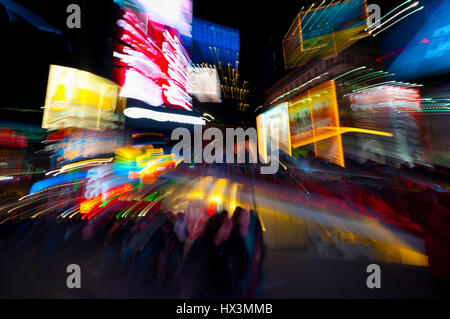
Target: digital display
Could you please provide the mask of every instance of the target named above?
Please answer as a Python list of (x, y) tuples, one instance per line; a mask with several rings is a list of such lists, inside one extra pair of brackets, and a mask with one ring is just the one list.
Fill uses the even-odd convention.
[(120, 96), (140, 100), (152, 106), (172, 108), (192, 111), (192, 99), (187, 92), (188, 82), (187, 73), (190, 62), (189, 55), (182, 44), (179, 31), (169, 26), (150, 20), (149, 15), (129, 8), (124, 8), (122, 18), (117, 21), (120, 43), (117, 44), (114, 52), (115, 64), (114, 77), (121, 87)]
[(125, 135), (115, 131), (110, 131), (98, 132), (83, 130), (79, 130), (53, 144), (46, 146), (46, 150), (54, 153), (56, 157), (56, 163), (59, 164), (66, 163), (81, 159), (94, 157), (103, 154), (109, 154), (114, 153), (116, 149), (130, 142), (128, 138)]
[[(425, 162), (425, 152), (420, 129), (423, 125), (419, 117), (414, 116), (417, 112), (421, 110), (420, 93), (418, 89), (398, 87), (383, 85), (366, 92), (349, 94), (349, 98), (351, 106), (351, 116), (354, 124), (359, 127), (366, 129), (379, 129), (393, 132), (393, 138), (387, 140), (374, 137), (364, 139), (358, 142), (358, 147), (360, 152), (359, 156), (371, 158), (372, 160), (383, 163), (387, 161), (418, 163)], [(376, 151), (378, 157), (371, 156)]]
[(291, 147), (289, 123), (288, 107), (288, 103), (283, 103), (259, 115), (257, 118), (258, 138), (259, 152), (262, 158), (267, 162), (267, 156), (277, 151), (272, 149), (272, 140), (276, 140), (279, 142), (274, 145), (278, 145), (278, 148), (291, 156)]
[(450, 14), (450, 1), (425, 1), (421, 3), (425, 6), (424, 10), (414, 13), (414, 19), (405, 19), (384, 34), (380, 42), (383, 53), (382, 61), (386, 65), (388, 72), (396, 74), (396, 79), (404, 81), (418, 78), (444, 74), (450, 72), (450, 24), (448, 18)]
[(312, 5), (306, 10), (299, 13), (293, 22), (283, 41), (283, 50), (286, 69), (292, 67), (303, 65), (313, 58), (327, 58), (338, 53), (369, 34), (367, 30), (368, 22), (368, 16), (366, 0), (348, 0), (330, 4), (316, 8)]
[(190, 85), (189, 93), (193, 94), (200, 102), (206, 102), (221, 103), (221, 89), (219, 77), (216, 69), (211, 67), (191, 67), (188, 72)]
[(205, 62), (211, 64), (220, 64), (227, 67), (229, 63), (234, 68), (239, 59), (240, 45), (240, 31), (238, 30), (197, 18), (193, 18), (193, 39), (194, 43), (192, 53), (192, 62), (199, 64)]
[(177, 30), (183, 36), (192, 37), (192, 25), (193, 13), (192, 0), (163, 0), (165, 1), (157, 0), (114, 0), (120, 7), (133, 9), (138, 12), (145, 13), (150, 20)]
[(309, 90), (303, 94), (289, 101), (289, 116), (291, 135), (291, 143), (294, 148), (313, 143), (316, 156), (317, 156), (344, 167), (344, 160), (338, 110), (334, 81), (327, 81)]
[(124, 122), (120, 113), (114, 111), (119, 111), (118, 94), (120, 88), (117, 84), (106, 79), (88, 72), (63, 66), (51, 65), (49, 74), (42, 127), (48, 129), (55, 129), (73, 127), (101, 130), (108, 128), (117, 128), (121, 126), (117, 123)]
[(367, 23), (365, 17), (365, 1), (357, 0), (353, 0), (349, 1), (344, 1), (331, 5), (308, 11), (302, 16), (301, 25), (303, 42), (310, 39), (319, 37), (336, 32), (357, 28), (366, 27)]

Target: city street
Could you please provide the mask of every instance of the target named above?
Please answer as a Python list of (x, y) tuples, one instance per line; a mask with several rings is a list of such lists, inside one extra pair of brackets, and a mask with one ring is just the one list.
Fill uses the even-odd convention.
[[(214, 300), (229, 307), (248, 305), (241, 314), (271, 314), (272, 306), (299, 304), (316, 299), (346, 304), (350, 300), (370, 300), (369, 314), (383, 300), (450, 299), (450, 0), (297, 0), (282, 0), (267, 4), (237, 0), (39, 0), (0, 0), (0, 27), (2, 31), (2, 97), (0, 101), (0, 299), (106, 299), (147, 300), (151, 311), (175, 306), (178, 317), (203, 315)], [(329, 307), (319, 305), (312, 316)], [(215, 308), (210, 317), (223, 315)]]

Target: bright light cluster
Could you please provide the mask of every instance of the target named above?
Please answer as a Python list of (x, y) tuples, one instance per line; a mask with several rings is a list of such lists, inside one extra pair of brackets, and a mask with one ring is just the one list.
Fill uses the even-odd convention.
[(98, 130), (104, 130), (108, 128), (122, 128), (124, 121), (118, 101), (119, 86), (115, 83), (106, 79), (88, 72), (72, 68), (54, 65), (51, 65), (49, 75), (42, 127), (51, 130), (73, 127), (78, 128), (84, 128)]
[(221, 103), (221, 89), (219, 77), (216, 68), (207, 66), (206, 67), (198, 66), (193, 66), (189, 68), (189, 72), (190, 88), (189, 92), (195, 96), (200, 102), (206, 102)]
[[(127, 7), (123, 8), (123, 15), (117, 22), (119, 29), (119, 39), (127, 45), (117, 44), (113, 54), (116, 59), (115, 79), (122, 88), (119, 96), (140, 100), (150, 105), (188, 110), (192, 110), (192, 99), (187, 92), (188, 81), (187, 74), (187, 69), (190, 64), (190, 58), (181, 41), (179, 30), (172, 27), (173, 18), (168, 22), (163, 18), (164, 6), (158, 5), (156, 10), (150, 10), (156, 6), (155, 1), (141, 1), (144, 5), (145, 12), (140, 12)], [(151, 20), (155, 14), (160, 18), (155, 20)]]

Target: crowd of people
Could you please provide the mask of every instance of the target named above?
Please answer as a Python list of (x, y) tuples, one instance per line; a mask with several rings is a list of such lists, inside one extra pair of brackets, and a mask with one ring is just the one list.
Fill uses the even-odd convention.
[(190, 240), (188, 222), (184, 212), (174, 213), (159, 210), (137, 220), (129, 219), (116, 219), (113, 214), (106, 212), (87, 222), (78, 218), (68, 219), (59, 219), (49, 215), (32, 220), (24, 220), (12, 219), (0, 225), (2, 252), (12, 251), (16, 255), (32, 250), (38, 252), (36, 262), (54, 262), (58, 259), (63, 260), (70, 255), (72, 262), (91, 258), (93, 266), (89, 271), (98, 282), (118, 282), (122, 290), (133, 291), (132, 297), (169, 298), (261, 298), (262, 267), (265, 251), (261, 226), (256, 212), (237, 207), (231, 215), (226, 211), (218, 212), (210, 216), (194, 240)]
[[(118, 206), (112, 206), (91, 220), (82, 220), (79, 215), (69, 219), (58, 219), (60, 211), (50, 211), (39, 218), (2, 220), (0, 224), (0, 241), (3, 248), (9, 245), (18, 251), (38, 245), (46, 258), (53, 256), (64, 250), (72, 252), (79, 247), (98, 256), (93, 274), (95, 278), (107, 281), (117, 278), (140, 291), (147, 297), (160, 298), (174, 297), (189, 298), (248, 298), (261, 297), (262, 266), (265, 253), (261, 225), (256, 213), (239, 207), (232, 213), (221, 211), (211, 215), (196, 208), (200, 214), (209, 216), (199, 231), (198, 226), (193, 232), (187, 212), (167, 212), (157, 205), (144, 218), (117, 218)], [(267, 182), (273, 186), (264, 188), (268, 197), (293, 200), (317, 210), (329, 209), (337, 213), (360, 215), (399, 227), (423, 239), (430, 268), (434, 276), (442, 282), (450, 282), (450, 216), (448, 191), (432, 187), (426, 178), (421, 182), (407, 177), (421, 174), (443, 180), (449, 177), (446, 171), (435, 172), (423, 167), (403, 167), (399, 169), (371, 162), (359, 167), (365, 175), (364, 183), (360, 178), (358, 168), (346, 170), (316, 158), (312, 161), (309, 157), (305, 159), (298, 159), (295, 167), (290, 166), (274, 175), (258, 175), (255, 167), (219, 167), (224, 177), (237, 176), (247, 183), (250, 179)], [(286, 193), (286, 189), (297, 190)], [(305, 191), (299, 190), (299, 184)], [(191, 174), (198, 174), (198, 169)]]

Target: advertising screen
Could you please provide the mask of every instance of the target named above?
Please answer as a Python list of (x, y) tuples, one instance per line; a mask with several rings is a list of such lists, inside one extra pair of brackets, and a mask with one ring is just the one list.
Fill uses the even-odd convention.
[(189, 93), (193, 95), (201, 102), (221, 103), (221, 89), (219, 77), (216, 69), (211, 67), (190, 67), (189, 69), (188, 76), (190, 84)]
[(192, 35), (192, 0), (163, 0), (165, 1), (157, 0), (114, 0), (120, 7), (126, 7), (147, 14), (149, 20), (153, 21), (172, 28), (178, 30), (178, 32), (184, 36), (191, 37)]
[(114, 78), (122, 88), (119, 96), (140, 100), (152, 106), (187, 110), (192, 111), (192, 99), (187, 92), (188, 82), (187, 72), (190, 64), (190, 58), (182, 43), (179, 31), (172, 27), (150, 20), (151, 15), (128, 8), (122, 8), (122, 18), (117, 21), (120, 42), (116, 45), (114, 53)]
[[(266, 162), (268, 154), (271, 154), (279, 150), (272, 150), (272, 144), (278, 145), (278, 148), (291, 156), (291, 147), (289, 123), (288, 106), (287, 102), (279, 105), (261, 114), (257, 117), (258, 139), (259, 153)], [(279, 143), (273, 143), (271, 142), (276, 139)]]
[(96, 129), (116, 128), (115, 122), (123, 121), (119, 113), (114, 112), (119, 107), (118, 98), (119, 86), (115, 83), (106, 79), (88, 72), (63, 66), (51, 65), (49, 74), (43, 119), (42, 127), (48, 129), (57, 129), (63, 127), (72, 127)]
[(344, 167), (343, 151), (336, 94), (334, 81), (327, 81), (309, 90), (303, 94), (289, 101), (289, 121), (292, 147), (295, 148), (314, 143), (314, 149), (317, 156)]
[(57, 164), (69, 163), (78, 160), (114, 153), (116, 149), (130, 143), (131, 142), (127, 136), (119, 131), (109, 131), (99, 132), (84, 130), (77, 130), (71, 134), (50, 145), (46, 146), (46, 150), (55, 154), (56, 165)]
[(450, 72), (450, 23), (448, 18), (450, 14), (450, 2), (438, 0), (423, 0), (418, 6), (424, 5), (424, 9), (414, 13), (411, 19), (405, 19), (386, 31), (382, 36), (380, 42), (383, 55), (380, 59), (386, 66), (388, 72), (395, 73), (396, 79), (405, 81), (429, 76), (446, 74)]
[[(289, 117), (291, 136), (291, 143), (294, 148), (313, 142), (313, 137), (311, 111), (311, 107), (308, 98), (308, 92), (295, 98), (289, 102)], [(309, 141), (309, 143), (304, 144), (302, 143)]]
[(333, 0), (330, 4), (316, 8), (312, 4), (309, 9), (303, 11), (298, 14), (287, 33), (283, 41), (283, 50), (286, 69), (304, 64), (313, 58), (326, 58), (343, 50), (362, 38), (368, 36), (367, 25), (368, 14), (366, 0), (349, 0), (334, 3)]
[(199, 64), (205, 62), (212, 64), (217, 64), (221, 63), (221, 65), (235, 67), (236, 63), (239, 59), (240, 45), (240, 30), (231, 28), (195, 17), (193, 19), (193, 36), (194, 44), (192, 52), (192, 61)]
[[(354, 124), (359, 127), (366, 129), (373, 129), (389, 131), (393, 131), (393, 138), (386, 140), (374, 137), (364, 139), (359, 142), (360, 157), (365, 158), (384, 163), (387, 161), (418, 163), (423, 163), (425, 160), (425, 152), (421, 130), (423, 124), (420, 117), (414, 116), (421, 110), (420, 93), (418, 89), (398, 87), (383, 85), (366, 92), (349, 94), (349, 98), (351, 107), (351, 116)], [(375, 150), (373, 145), (377, 145), (377, 156), (371, 156)]]
[(351, 0), (349, 1), (344, 1), (331, 5), (324, 6), (317, 9), (308, 11), (302, 16), (301, 22), (302, 42), (303, 40), (304, 50), (310, 44), (309, 40), (322, 37), (334, 33), (346, 31), (356, 28), (357, 29), (363, 29), (367, 26), (365, 0)]

